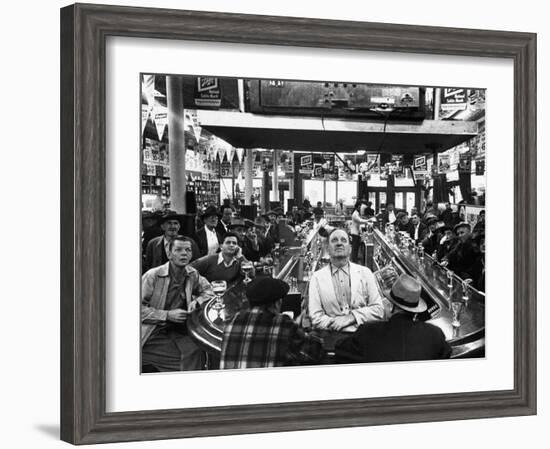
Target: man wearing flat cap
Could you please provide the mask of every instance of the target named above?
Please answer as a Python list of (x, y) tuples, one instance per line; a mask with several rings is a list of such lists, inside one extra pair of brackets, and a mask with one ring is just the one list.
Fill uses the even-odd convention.
[[(142, 266), (142, 272), (144, 273), (150, 269), (164, 264), (168, 262), (170, 253), (169, 246), (170, 242), (178, 235), (181, 227), (180, 220), (183, 216), (173, 211), (166, 211), (159, 219), (160, 227), (162, 231), (162, 235), (151, 239), (147, 245), (145, 252), (145, 257)], [(195, 242), (191, 239), (191, 243), (193, 252), (191, 260), (196, 259), (199, 255), (199, 249)]]
[(225, 324), (222, 343), (220, 369), (254, 368), (316, 364), (320, 362), (322, 357), (322, 341), (315, 333), (307, 334), (291, 319), (280, 312), (283, 297), (287, 294), (289, 287), (284, 281), (268, 277), (257, 277), (246, 286), (246, 293), (251, 309), (238, 312), (232, 320)]
[(208, 206), (200, 218), (204, 224), (204, 226), (196, 232), (196, 237), (195, 239), (198, 245), (200, 253), (200, 257), (216, 254), (219, 250), (219, 246), (222, 240), (222, 236), (217, 232), (216, 228), (218, 224), (219, 216), (216, 206)]
[(423, 312), (428, 308), (425, 302), (421, 297), (421, 285), (416, 279), (406, 274), (401, 274), (389, 289), (384, 289), (384, 295), (391, 303), (393, 307), (389, 321), (381, 322), (372, 322), (361, 325), (354, 334), (337, 342), (335, 350), (337, 363), (344, 363), (426, 360), (443, 359), (449, 358), (451, 354), (451, 348), (440, 328), (432, 324), (416, 320), (416, 315)]

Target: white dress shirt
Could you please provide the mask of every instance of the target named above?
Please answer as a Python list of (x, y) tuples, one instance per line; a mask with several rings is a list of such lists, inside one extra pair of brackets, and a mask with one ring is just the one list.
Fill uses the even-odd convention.
[(205, 230), (207, 239), (208, 251), (208, 255), (216, 254), (219, 248), (219, 244), (217, 234), (215, 230), (211, 230), (206, 226), (205, 225)]

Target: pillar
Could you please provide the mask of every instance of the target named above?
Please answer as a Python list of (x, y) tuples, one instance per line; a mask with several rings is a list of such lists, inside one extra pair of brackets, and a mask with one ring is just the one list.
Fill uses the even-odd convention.
[(167, 76), (166, 82), (167, 92), (168, 123), (169, 139), (170, 184), (170, 190), (171, 208), (177, 212), (182, 214), (186, 214), (186, 182), (185, 155), (184, 114), (183, 93), (182, 78), (177, 76)]
[(246, 149), (245, 152), (244, 177), (245, 179), (245, 205), (251, 205), (252, 203), (251, 199), (253, 192), (253, 149)]
[(278, 189), (279, 191), (278, 180), (278, 159), (279, 154), (277, 149), (273, 150), (273, 176), (272, 189), (273, 193), (272, 196), (271, 201), (277, 201), (279, 200)]

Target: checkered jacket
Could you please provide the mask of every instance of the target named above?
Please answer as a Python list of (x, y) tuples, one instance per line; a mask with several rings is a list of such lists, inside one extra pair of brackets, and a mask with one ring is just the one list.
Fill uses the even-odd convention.
[(222, 344), (220, 369), (249, 368), (304, 365), (320, 363), (323, 354), (322, 339), (315, 334), (306, 334), (294, 321), (284, 314), (275, 314), (259, 307), (255, 307), (247, 311), (239, 312), (230, 322), (225, 325)]

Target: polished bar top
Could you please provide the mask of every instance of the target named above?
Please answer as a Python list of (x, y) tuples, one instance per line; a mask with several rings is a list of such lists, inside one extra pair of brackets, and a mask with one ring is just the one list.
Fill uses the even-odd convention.
[[(477, 290), (441, 265), (428, 255), (419, 254), (418, 248), (398, 233), (387, 236), (375, 229), (372, 235), (372, 242), (375, 248), (374, 253), (375, 265), (378, 270), (391, 264), (399, 274), (404, 272), (418, 279), (422, 285), (422, 296), (428, 304), (429, 311), (419, 318), (440, 327), (453, 348), (453, 356), (458, 357), (465, 356), (474, 350), (479, 351), (484, 347), (485, 327), (485, 294)], [(453, 326), (453, 306), (460, 311), (460, 326)]]
[[(417, 278), (422, 283), (422, 295), (428, 304), (428, 311), (420, 315), (419, 319), (425, 320), (441, 328), (453, 349), (452, 357), (464, 357), (484, 351), (485, 295), (469, 286), (465, 286), (460, 278), (453, 276), (451, 289), (448, 284), (447, 270), (428, 256), (420, 257), (414, 248), (405, 246), (398, 240), (392, 242), (377, 230), (368, 237), (375, 248), (377, 270), (389, 264), (395, 267), (398, 273), (406, 272)], [(326, 249), (316, 233), (312, 231), (304, 241), (304, 247), (280, 247), (274, 254), (274, 263), (271, 272), (264, 273), (260, 266), (257, 270), (256, 276), (271, 275), (288, 282), (291, 286), (288, 297), (297, 302), (307, 295), (308, 281), (308, 270), (315, 271), (327, 263)], [(241, 282), (228, 288), (223, 298), (224, 308), (220, 313), (214, 306), (215, 300), (210, 301), (192, 314), (188, 323), (188, 328), (191, 335), (204, 349), (217, 353), (221, 350), (224, 321), (231, 320), (238, 311), (248, 309), (249, 305), (245, 293), (245, 285)], [(346, 334), (330, 332), (322, 332), (326, 348), (329, 353), (329, 360), (336, 341)], [(453, 304), (461, 308), (460, 326), (453, 326)]]

